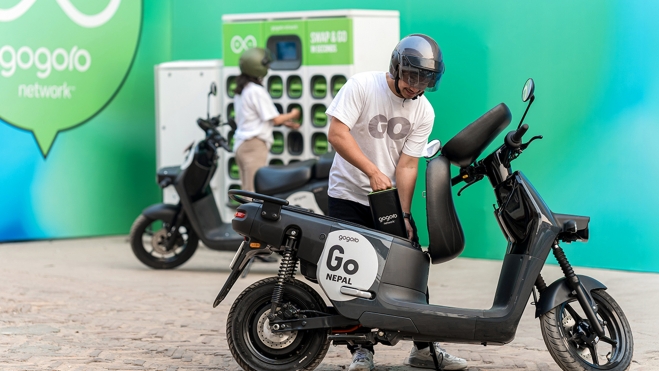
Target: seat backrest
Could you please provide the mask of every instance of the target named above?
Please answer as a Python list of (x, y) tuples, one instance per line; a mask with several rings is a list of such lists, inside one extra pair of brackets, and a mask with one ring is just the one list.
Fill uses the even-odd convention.
[(429, 161), (426, 172), (426, 201), (429, 242), (428, 250), (433, 264), (441, 263), (457, 257), (464, 249), (465, 243), (463, 230), (455, 209), (452, 197), (451, 188), (450, 161), (444, 156), (439, 156)]

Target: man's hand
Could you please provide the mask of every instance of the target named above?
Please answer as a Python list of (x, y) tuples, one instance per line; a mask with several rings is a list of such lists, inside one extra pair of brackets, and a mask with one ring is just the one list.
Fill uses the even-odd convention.
[(378, 169), (373, 175), (369, 175), (369, 179), (371, 187), (374, 192), (380, 191), (392, 188), (392, 184), (390, 179), (380, 171)]
[(294, 121), (285, 121), (284, 124), (287, 127), (293, 130), (297, 130), (300, 128), (300, 124)]

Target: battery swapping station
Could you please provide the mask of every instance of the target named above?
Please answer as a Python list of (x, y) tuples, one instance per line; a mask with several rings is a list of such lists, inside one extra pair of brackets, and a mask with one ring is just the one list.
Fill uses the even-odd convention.
[[(250, 47), (264, 47), (270, 50), (273, 58), (268, 75), (262, 81), (281, 114), (296, 108), (301, 110), (300, 129), (296, 131), (283, 127), (274, 127), (274, 139), (269, 158), (269, 164), (284, 164), (316, 157), (331, 150), (327, 137), (329, 123), (325, 111), (333, 98), (349, 77), (356, 73), (374, 70), (387, 72), (391, 53), (400, 38), (399, 11), (357, 10), (319, 11), (223, 15), (223, 73), (222, 96), (224, 117), (235, 117), (233, 101), (236, 77), (240, 74), (238, 63), (240, 55)], [(231, 220), (234, 206), (226, 196), (229, 189), (240, 189), (239, 173), (233, 153), (221, 158), (218, 170), (224, 176), (218, 177), (220, 193), (226, 197), (217, 200), (221, 210), (223, 220)]]

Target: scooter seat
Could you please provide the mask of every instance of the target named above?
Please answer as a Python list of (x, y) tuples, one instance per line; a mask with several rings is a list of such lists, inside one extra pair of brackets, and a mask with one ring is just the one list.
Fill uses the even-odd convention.
[(260, 168), (255, 175), (254, 184), (256, 193), (260, 193), (268, 195), (272, 195), (301, 187), (312, 179), (314, 167), (316, 163), (316, 159), (310, 159), (293, 163), (286, 165), (273, 165)]
[(315, 173), (314, 175), (315, 179), (325, 179), (329, 178), (330, 169), (333, 163), (335, 152), (328, 152), (328, 153), (321, 155), (318, 160), (315, 167)]

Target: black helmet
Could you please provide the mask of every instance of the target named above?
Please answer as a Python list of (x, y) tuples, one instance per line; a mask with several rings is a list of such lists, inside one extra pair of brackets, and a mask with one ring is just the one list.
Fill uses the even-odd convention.
[(402, 80), (416, 89), (421, 89), (425, 91), (436, 91), (439, 85), (439, 81), (444, 72), (445, 68), (441, 51), (437, 43), (429, 36), (422, 34), (411, 34), (400, 41), (392, 52), (390, 63), (389, 72), (394, 79), (396, 91), (400, 94), (398, 85), (398, 81)]
[(263, 78), (268, 72), (269, 65), (272, 61), (271, 54), (269, 50), (261, 48), (250, 48), (241, 55), (239, 61), (239, 67), (242, 74), (258, 78)]

